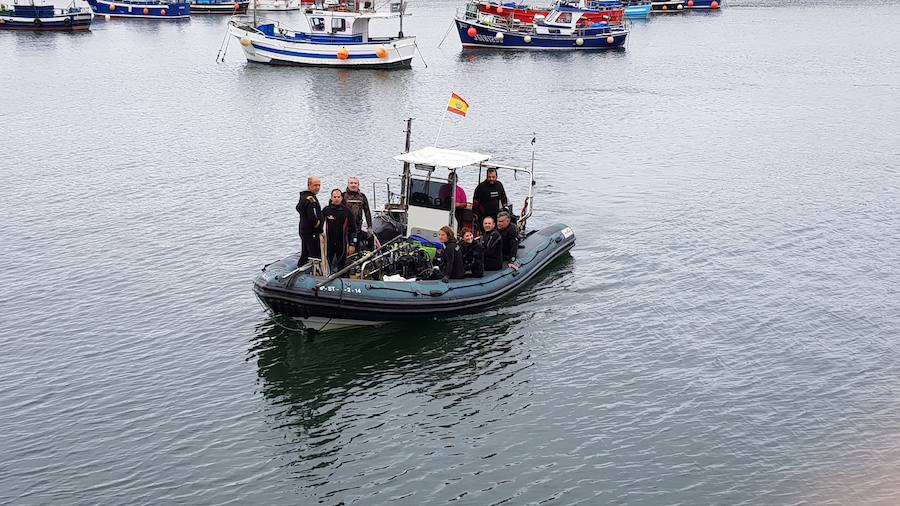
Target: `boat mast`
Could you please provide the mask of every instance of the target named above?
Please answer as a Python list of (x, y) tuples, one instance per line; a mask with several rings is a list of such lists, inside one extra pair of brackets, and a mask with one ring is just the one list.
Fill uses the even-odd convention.
[[(407, 201), (407, 197), (409, 190), (410, 178), (411, 174), (409, 162), (404, 162), (402, 180), (401, 205), (406, 208)], [(411, 125), (413, 118), (410, 117), (406, 120), (405, 143), (404, 153), (409, 153), (411, 146)]]

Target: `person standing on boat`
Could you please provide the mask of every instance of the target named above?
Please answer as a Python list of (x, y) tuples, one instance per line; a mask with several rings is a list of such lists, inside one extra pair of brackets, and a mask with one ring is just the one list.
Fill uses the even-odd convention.
[(478, 278), (483, 277), (484, 265), (483, 250), (480, 242), (475, 240), (473, 232), (470, 228), (464, 228), (462, 233), (463, 241), (459, 244), (462, 255), (465, 272), (467, 277)]
[(444, 244), (440, 267), (442, 275), (442, 281), (447, 282), (451, 279), (465, 279), (465, 272), (462, 254), (456, 240), (453, 230), (448, 226), (443, 226), (440, 230), (438, 234), (439, 241)]
[(480, 238), (483, 252), (483, 263), (484, 271), (495, 271), (503, 269), (503, 261), (502, 238), (499, 232), (495, 228), (495, 223), (494, 218), (490, 216), (486, 216), (483, 220), (482, 225), (484, 232)]
[(335, 272), (345, 267), (347, 256), (356, 253), (357, 235), (356, 221), (351, 211), (343, 202), (343, 194), (340, 189), (335, 189), (331, 191), (330, 203), (322, 211), (325, 224), (327, 255), (330, 269)]
[(502, 207), (507, 206), (508, 200), (502, 183), (497, 180), (497, 170), (494, 168), (488, 168), (485, 181), (479, 183), (474, 192), (473, 199), (473, 210), (476, 215), (475, 222), (478, 223), (486, 217), (489, 216), (495, 220)]
[(363, 218), (365, 219), (367, 229), (371, 229), (372, 225), (372, 217), (368, 201), (366, 195), (359, 190), (360, 183), (358, 177), (349, 178), (346, 190), (343, 194), (344, 203), (352, 212), (357, 230), (362, 230)]
[(516, 258), (518, 250), (518, 233), (516, 227), (511, 225), (511, 218), (509, 213), (505, 211), (501, 211), (498, 215), (497, 222), (497, 228), (502, 240), (502, 259), (515, 269), (517, 268), (516, 263)]
[(319, 235), (322, 231), (323, 223), (321, 209), (316, 196), (320, 189), (321, 183), (318, 177), (310, 176), (307, 181), (307, 190), (301, 192), (296, 209), (299, 214), (299, 233), (302, 244), (302, 250), (298, 266), (304, 266), (310, 258), (321, 259), (320, 242)]

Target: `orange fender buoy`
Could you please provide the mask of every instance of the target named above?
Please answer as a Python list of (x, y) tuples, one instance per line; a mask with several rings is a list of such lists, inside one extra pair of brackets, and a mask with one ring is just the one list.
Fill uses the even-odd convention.
[(165, 16), (167, 13), (166, 9), (163, 9), (160, 11), (161, 15)]
[(376, 56), (381, 59), (384, 59), (388, 57), (388, 51), (383, 47), (379, 47), (376, 51)]
[(693, 7), (694, 5), (694, 0), (688, 0), (687, 5), (689, 7)]
[(662, 10), (668, 10), (668, 6), (667, 5), (663, 5), (662, 8)]
[(473, 38), (476, 36), (477, 32), (477, 31), (474, 27), (470, 27), (467, 31), (467, 35), (471, 38)]
[(718, 2), (714, 0), (710, 5), (710, 8), (714, 10), (719, 8), (719, 4)]
[(234, 4), (234, 10), (236, 11), (240, 9), (240, 4), (236, 2)]
[(347, 60), (349, 57), (349, 53), (347, 49), (342, 47), (337, 53), (337, 58), (340, 60)]
[(502, 6), (498, 6), (497, 9), (497, 13), (499, 14), (503, 14), (504, 11)]
[(143, 14), (146, 15), (148, 15), (150, 12), (149, 8), (144, 8), (143, 10)]
[(612, 36), (608, 36), (606, 40), (607, 40), (607, 43), (611, 45), (615, 43), (615, 38)]
[(116, 5), (112, 4), (114, 5), (110, 5), (110, 11), (115, 11), (116, 9)]

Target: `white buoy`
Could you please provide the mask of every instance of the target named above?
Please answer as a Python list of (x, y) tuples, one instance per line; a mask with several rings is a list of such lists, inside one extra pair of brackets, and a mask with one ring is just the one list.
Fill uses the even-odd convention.
[(108, 21), (111, 19), (111, 16), (108, 14), (105, 14), (104, 18), (107, 22)]
[(523, 39), (525, 43), (531, 43), (532, 39), (533, 38), (529, 35), (525, 35)]
[(245, 47), (249, 47), (250, 46), (252, 42), (250, 41), (252, 40), (247, 37), (241, 37), (240, 40), (240, 44)]
[(502, 42), (504, 37), (504, 35), (503, 34), (498, 32), (495, 36), (495, 39), (500, 42)]
[(678, 4), (677, 6), (677, 10), (681, 10), (683, 9), (683, 5), (682, 4)]
[(581, 38), (577, 38), (576, 41), (575, 40), (577, 46), (582, 46), (584, 42), (585, 41)]

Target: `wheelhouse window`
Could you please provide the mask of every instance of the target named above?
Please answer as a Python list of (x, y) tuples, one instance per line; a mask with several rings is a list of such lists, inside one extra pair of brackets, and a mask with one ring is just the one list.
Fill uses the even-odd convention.
[(345, 31), (346, 27), (346, 20), (342, 18), (332, 18), (332, 32), (341, 32)]
[(451, 201), (448, 181), (434, 178), (430, 179), (424, 179), (410, 178), (410, 204), (414, 206), (450, 211)]
[(556, 20), (557, 23), (561, 23), (566, 24), (571, 23), (572, 19), (572, 14), (569, 12), (564, 12), (560, 13)]
[(315, 17), (310, 19), (310, 23), (313, 31), (325, 31), (325, 19), (320, 17)]

